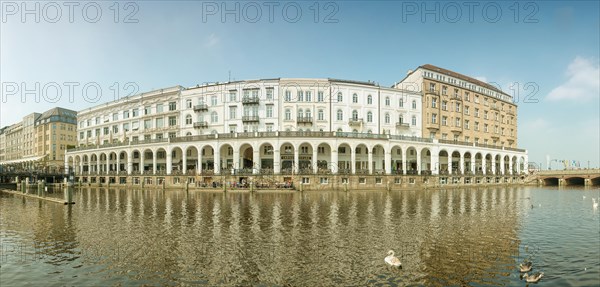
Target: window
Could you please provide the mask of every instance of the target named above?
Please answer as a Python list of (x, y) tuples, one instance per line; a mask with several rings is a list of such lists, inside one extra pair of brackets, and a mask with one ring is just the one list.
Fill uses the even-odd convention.
[(484, 132), (488, 132), (488, 124), (484, 124)]
[(80, 134), (78, 135), (80, 135), (79, 139), (84, 139), (84, 132), (80, 132)]
[(164, 104), (160, 103), (156, 105), (156, 112), (159, 113), (160, 113), (164, 111), (163, 105)]
[(273, 124), (266, 124), (266, 131), (268, 132), (272, 132), (273, 130)]
[(431, 92), (435, 92), (436, 86), (436, 84), (434, 83), (430, 83), (429, 86), (429, 91)]
[(324, 120), (324, 111), (323, 109), (319, 109), (318, 112), (318, 120)]
[(354, 93), (352, 98), (352, 102), (354, 103), (358, 103), (358, 95), (355, 93)]
[[(91, 130), (88, 130), (87, 132), (87, 136), (89, 139), (92, 135), (92, 134)], [(99, 131), (98, 132), (97, 130), (96, 135), (98, 135)]]
[(233, 106), (231, 107), (229, 107), (229, 119), (231, 120), (236, 119), (237, 115), (237, 107)]
[(156, 128), (163, 128), (164, 126), (164, 119), (162, 118), (157, 118), (156, 121)]
[(122, 127), (124, 132), (128, 132), (130, 130), (129, 127), (129, 123), (123, 123)]
[(343, 102), (343, 96), (341, 92), (338, 92), (337, 97), (337, 101), (339, 102)]
[(373, 116), (372, 112), (369, 111), (367, 114), (367, 122), (371, 123), (372, 121), (373, 123)]
[(236, 102), (237, 100), (237, 91), (235, 90), (230, 90), (229, 93), (229, 102)]
[(479, 131), (479, 122), (475, 122), (474, 129), (475, 131)]
[(389, 113), (386, 113), (384, 119), (385, 123), (388, 124), (390, 123), (390, 117)]
[(412, 103), (412, 109), (416, 109), (417, 107), (416, 100), (413, 100)]
[(291, 111), (290, 109), (286, 109), (285, 112), (284, 119), (287, 120), (291, 120)]
[(469, 128), (469, 120), (465, 120), (464, 123), (464, 128), (468, 130)]
[(444, 126), (448, 125), (447, 124), (447, 116), (442, 116), (441, 124)]
[[(95, 124), (98, 125), (100, 124), (100, 117), (96, 117), (95, 120)], [(88, 121), (88, 125), (89, 127), (89, 123)]]
[(461, 110), (461, 104), (460, 103), (456, 103), (456, 112), (460, 112)]
[(129, 110), (125, 110), (127, 111), (123, 111), (123, 119), (125, 119), (129, 118)]
[(477, 108), (475, 108), (475, 117), (479, 117), (479, 109)]
[(343, 111), (341, 110), (337, 110), (337, 120), (339, 121), (343, 121)]
[(274, 88), (266, 88), (266, 100), (269, 101), (273, 101), (274, 95)]
[(139, 116), (139, 110), (138, 108), (134, 108), (133, 110), (132, 108), (132, 117), (135, 117)]
[(441, 109), (445, 111), (447, 111), (447, 101), (442, 101)]
[(442, 139), (446, 140), (447, 138), (447, 133), (442, 133), (441, 139)]
[(218, 122), (218, 116), (217, 112), (214, 112), (214, 110), (211, 114), (211, 122), (214, 123)]
[(470, 96), (469, 92), (465, 92), (465, 96), (464, 97), (465, 101), (470, 101)]
[(433, 113), (431, 119), (431, 123), (436, 124), (437, 122), (437, 114), (435, 113)]
[(323, 91), (318, 91), (317, 100), (319, 102), (323, 102), (324, 100), (324, 95)]
[(413, 115), (411, 121), (412, 126), (416, 126), (417, 122), (417, 120), (416, 116)]
[(286, 89), (284, 99), (286, 102), (290, 102), (291, 100), (291, 91), (287, 90)]
[(352, 113), (352, 120), (357, 121), (358, 119), (358, 114), (357, 110), (353, 110)]
[(109, 128), (108, 127), (104, 127), (103, 130), (103, 135), (108, 135), (109, 133)]
[(372, 103), (372, 97), (373, 96), (369, 95), (367, 97), (367, 104), (371, 105)]
[(273, 106), (271, 105), (267, 105), (266, 108), (266, 117), (268, 118), (272, 118), (273, 116)]
[(447, 95), (447, 86), (442, 86), (442, 95)]
[(306, 102), (311, 102), (312, 100), (312, 95), (311, 91), (306, 91), (305, 94), (305, 98)]
[(432, 108), (436, 108), (437, 106), (437, 98), (433, 97), (432, 96), (431, 102), (431, 106)]
[(456, 127), (460, 127), (461, 125), (461, 118), (458, 118), (458, 116), (455, 120), (455, 125)]
[(484, 111), (484, 119), (488, 119), (488, 111)]
[(176, 132), (169, 132), (168, 135), (169, 138), (175, 138), (176, 136)]
[(305, 112), (306, 117), (310, 119), (312, 116), (312, 114), (311, 109), (306, 109)]
[(297, 117), (300, 118), (304, 117), (303, 116), (303, 109), (298, 109), (297, 113)]
[[(157, 153), (157, 157), (162, 159), (163, 158), (165, 157), (165, 153), (164, 151), (160, 151)], [(155, 136), (156, 139), (161, 139), (163, 138), (163, 134), (161, 133), (157, 133)]]
[(300, 90), (301, 91), (297, 91), (297, 101), (301, 102), (304, 101), (304, 92)]
[(467, 115), (469, 115), (469, 106), (465, 106), (464, 109), (464, 113)]
[(403, 120), (403, 115), (400, 115), (399, 118), (399, 122), (401, 125), (404, 121)]
[(391, 98), (387, 97), (385, 99), (385, 106), (390, 106), (390, 99)]
[(402, 108), (403, 108), (403, 102), (404, 102), (403, 98), (400, 98), (399, 103), (399, 107)]
[(144, 129), (148, 129), (152, 128), (152, 120), (148, 119), (146, 120), (144, 120)]
[(119, 129), (118, 125), (113, 125), (112, 128), (113, 134), (118, 134), (119, 130)]
[(213, 106), (217, 105), (217, 97), (218, 96), (214, 95), (212, 96), (211, 97), (211, 105)]
[(169, 102), (169, 111), (175, 111), (176, 109), (176, 102)]
[(186, 115), (185, 121), (186, 125), (188, 125), (192, 124), (192, 116), (188, 114), (189, 115)]

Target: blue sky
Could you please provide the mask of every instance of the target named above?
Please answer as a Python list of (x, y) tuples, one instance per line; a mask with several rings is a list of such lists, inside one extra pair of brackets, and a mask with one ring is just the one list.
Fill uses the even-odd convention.
[[(0, 126), (10, 125), (32, 111), (43, 111), (56, 105), (78, 110), (112, 100), (117, 89), (121, 97), (136, 89), (140, 92), (176, 85), (191, 86), (205, 82), (226, 81), (230, 70), (232, 79), (248, 79), (282, 77), (327, 77), (358, 80), (372, 80), (388, 87), (403, 78), (408, 70), (429, 63), (497, 84), (506, 92), (518, 96), (518, 146), (529, 150), (530, 161), (545, 164), (547, 154), (552, 159), (579, 160), (583, 167), (600, 165), (600, 94), (599, 90), (600, 12), (598, 1), (494, 2), (424, 2), (396, 1), (296, 2), (221, 2), (172, 1), (128, 2), (96, 2), (97, 6), (79, 2), (70, 18), (69, 7), (61, 2), (2, 2), (0, 60), (2, 91)], [(83, 95), (82, 86), (95, 82), (102, 90), (102, 96), (94, 102), (93, 88)], [(23, 14), (24, 9), (34, 9), (39, 3), (39, 24), (34, 14)], [(71, 98), (67, 82), (78, 83)], [(233, 14), (222, 13), (226, 9), (238, 11), (239, 23)], [(27, 93), (22, 88), (33, 89), (38, 82), (41, 90)], [(57, 94), (55, 86), (61, 86), (61, 91)]]

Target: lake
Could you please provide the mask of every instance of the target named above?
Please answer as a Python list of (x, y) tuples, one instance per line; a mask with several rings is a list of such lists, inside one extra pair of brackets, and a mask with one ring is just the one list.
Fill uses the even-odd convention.
[[(545, 272), (539, 286), (600, 286), (600, 214), (592, 205), (592, 197), (600, 198), (600, 190), (595, 188), (509, 187), (481, 187), (465, 189), (399, 191), (356, 191), (257, 193), (217, 193), (176, 190), (138, 190), (86, 188), (74, 193), (75, 205), (69, 206), (0, 192), (0, 281), (3, 286), (95, 286), (134, 285), (163, 286), (197, 285), (216, 286), (331, 286), (335, 285), (382, 286), (524, 286), (516, 266), (526, 257), (533, 262), (533, 272)], [(383, 259), (391, 248), (401, 260), (403, 269), (387, 267)]]

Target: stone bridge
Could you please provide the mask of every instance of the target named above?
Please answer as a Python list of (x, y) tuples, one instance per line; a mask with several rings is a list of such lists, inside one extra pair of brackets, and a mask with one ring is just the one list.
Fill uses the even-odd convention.
[(575, 185), (586, 186), (600, 186), (600, 169), (579, 169), (575, 170), (544, 170), (535, 172), (533, 175), (536, 178), (539, 185), (550, 186), (571, 186)]

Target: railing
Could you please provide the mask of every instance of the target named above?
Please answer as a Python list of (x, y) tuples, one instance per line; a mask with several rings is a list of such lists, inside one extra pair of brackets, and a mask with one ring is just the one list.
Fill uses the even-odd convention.
[(406, 122), (402, 122), (398, 121), (397, 123), (396, 121), (396, 127), (399, 128), (406, 128), (410, 127), (410, 124)]
[(242, 104), (259, 104), (260, 100), (259, 101), (259, 97), (243, 97), (242, 100)]
[(195, 112), (202, 111), (207, 111), (208, 109), (208, 105), (206, 104), (198, 104), (194, 106), (194, 110)]
[(427, 91), (426, 89), (426, 94), (431, 94), (439, 96), (439, 91), (438, 91), (434, 89), (432, 90), (433, 89), (428, 89)]
[(349, 123), (350, 126), (360, 125), (364, 122), (363, 121), (362, 119), (350, 119), (348, 123)]
[(193, 125), (194, 128), (206, 128), (208, 127), (208, 123), (205, 121), (201, 121), (203, 122), (195, 122)]
[(260, 119), (259, 116), (243, 116), (242, 118), (242, 122), (259, 122)]
[(525, 149), (516, 148), (508, 147), (503, 148), (506, 150), (520, 152), (524, 152), (527, 150)]
[(447, 144), (460, 145), (469, 146), (473, 146), (473, 143), (461, 141), (454, 140), (440, 139), (439, 138), (439, 143)]
[(479, 143), (475, 143), (475, 146), (478, 147), (490, 148), (497, 149), (502, 149), (502, 147), (500, 146), (485, 144)]
[(297, 117), (297, 123), (302, 124), (308, 124), (306, 123), (312, 124), (313, 122), (313, 118), (311, 117)]

